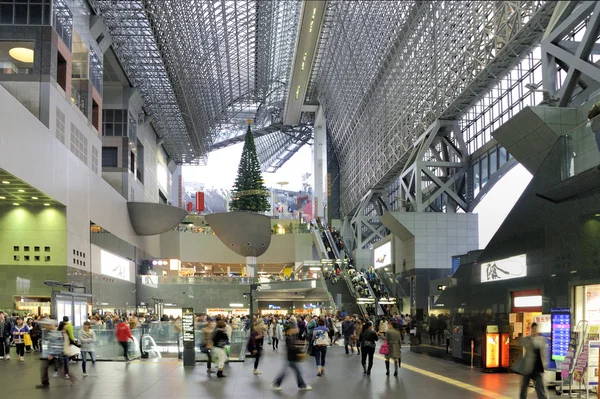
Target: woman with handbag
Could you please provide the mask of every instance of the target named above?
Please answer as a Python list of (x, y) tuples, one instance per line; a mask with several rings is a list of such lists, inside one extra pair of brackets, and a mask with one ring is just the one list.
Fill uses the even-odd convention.
[[(373, 329), (373, 325), (370, 321), (365, 323), (363, 331), (360, 335), (359, 339), (361, 348), (361, 362), (364, 371), (364, 375), (370, 375), (373, 364), (373, 359), (376, 346), (376, 341), (378, 341), (377, 333)], [(368, 369), (366, 365), (367, 356), (369, 360)]]
[(381, 354), (385, 355), (386, 375), (389, 376), (390, 370), (390, 359), (394, 360), (394, 376), (398, 376), (398, 369), (401, 363), (401, 346), (402, 336), (398, 325), (395, 321), (389, 320), (388, 323), (388, 328), (385, 337), (385, 342), (380, 349)]
[(314, 330), (312, 338), (313, 344), (313, 353), (315, 358), (316, 364), (318, 371), (317, 376), (321, 377), (324, 373), (325, 360), (327, 352), (327, 347), (330, 345), (331, 341), (328, 334), (328, 331), (325, 325), (327, 323), (322, 319), (318, 321), (318, 327)]

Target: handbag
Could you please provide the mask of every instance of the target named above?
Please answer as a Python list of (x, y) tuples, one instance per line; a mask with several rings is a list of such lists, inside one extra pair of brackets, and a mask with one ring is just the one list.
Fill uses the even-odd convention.
[(379, 350), (379, 353), (383, 355), (387, 355), (389, 352), (389, 346), (387, 341), (384, 341)]

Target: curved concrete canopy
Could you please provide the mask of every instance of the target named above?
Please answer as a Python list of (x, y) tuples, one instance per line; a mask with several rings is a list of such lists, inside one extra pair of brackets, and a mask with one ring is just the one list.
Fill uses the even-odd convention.
[(245, 257), (257, 257), (265, 253), (271, 243), (271, 226), (270, 217), (250, 212), (227, 212), (204, 215), (206, 220), (219, 239), (229, 248), (236, 253)]
[(185, 219), (188, 213), (183, 209), (168, 205), (155, 203), (137, 202), (127, 202), (128, 210), (132, 226), (135, 232), (141, 236), (147, 236), (160, 234), (169, 231), (175, 227)]

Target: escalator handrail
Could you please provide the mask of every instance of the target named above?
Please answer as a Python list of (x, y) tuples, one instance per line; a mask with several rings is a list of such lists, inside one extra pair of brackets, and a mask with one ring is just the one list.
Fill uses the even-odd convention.
[(318, 245), (319, 244), (320, 244), (320, 248), (318, 248), (321, 256), (323, 256), (328, 259), (329, 257), (328, 252), (327, 254), (326, 248), (323, 242), (322, 237), (319, 230), (318, 229), (314, 229), (316, 230), (313, 230), (314, 237), (316, 237)]
[(339, 251), (330, 231), (326, 228), (325, 227), (324, 231), (330, 246), (336, 259), (341, 259)]

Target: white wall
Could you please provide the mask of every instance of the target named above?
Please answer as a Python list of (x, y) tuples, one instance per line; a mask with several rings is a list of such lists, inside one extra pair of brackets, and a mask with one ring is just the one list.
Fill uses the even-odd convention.
[[(160, 237), (140, 237), (136, 235), (131, 226), (125, 200), (99, 175), (94, 173), (63, 145), (56, 139), (55, 126), (55, 118), (50, 117), (51, 127), (47, 128), (3, 88), (0, 88), (0, 118), (2, 125), (0, 132), (0, 167), (67, 206), (67, 229), (68, 253), (72, 253), (72, 249), (88, 252), (91, 220), (122, 239), (143, 249), (153, 255), (159, 256)], [(94, 134), (87, 124), (78, 119), (77, 111), (71, 109), (71, 104), (48, 82), (50, 86), (50, 116), (55, 115), (57, 105), (65, 111), (67, 130), (72, 120), (89, 139), (89, 143), (96, 143), (101, 148), (99, 138), (94, 139)], [(91, 160), (91, 148), (88, 144), (88, 164)], [(77, 267), (74, 263), (68, 266)]]
[[(246, 257), (239, 256), (222, 243), (217, 236), (208, 234), (199, 234), (171, 231), (161, 235), (161, 256), (180, 259), (185, 262), (228, 263), (246, 264)], [(307, 233), (303, 234), (289, 234), (272, 236), (271, 244), (265, 254), (257, 258), (257, 263), (291, 263), (312, 260), (312, 234)]]

